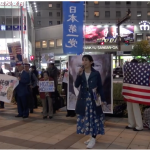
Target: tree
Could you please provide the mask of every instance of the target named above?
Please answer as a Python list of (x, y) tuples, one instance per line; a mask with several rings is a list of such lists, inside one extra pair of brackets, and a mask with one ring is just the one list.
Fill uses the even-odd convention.
[(135, 43), (134, 47), (131, 53), (134, 58), (135, 59), (136, 59), (140, 62), (144, 63), (145, 62), (150, 62), (150, 46), (148, 41), (144, 40), (136, 43)]

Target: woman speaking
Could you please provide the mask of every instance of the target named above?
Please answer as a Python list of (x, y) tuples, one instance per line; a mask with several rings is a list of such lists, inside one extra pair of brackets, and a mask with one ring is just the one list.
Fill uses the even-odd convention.
[(96, 140), (96, 136), (99, 134), (104, 134), (104, 116), (101, 105), (103, 105), (104, 101), (101, 78), (100, 73), (93, 68), (94, 64), (92, 56), (88, 55), (84, 55), (82, 58), (82, 65), (83, 65), (79, 70), (79, 72), (77, 78), (75, 82), (75, 87), (80, 89), (76, 106), (77, 122), (77, 134), (80, 134), (91, 135), (91, 138), (87, 141), (85, 143), (87, 146), (87, 148), (93, 148), (95, 144)]

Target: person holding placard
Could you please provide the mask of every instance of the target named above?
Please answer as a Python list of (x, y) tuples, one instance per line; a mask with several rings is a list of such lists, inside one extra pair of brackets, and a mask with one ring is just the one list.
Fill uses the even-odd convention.
[[(53, 117), (53, 104), (51, 96), (51, 93), (54, 92), (55, 88), (49, 88), (51, 87), (55, 87), (54, 86), (54, 80), (50, 77), (49, 76), (48, 72), (46, 70), (43, 74), (43, 77), (45, 78), (40, 79), (39, 83), (39, 87), (40, 97), (42, 101), (43, 109), (43, 119), (46, 119), (49, 115), (49, 119), (52, 119)], [(49, 85), (49, 87), (45, 86), (48, 85), (49, 82)], [(48, 81), (46, 82), (41, 82), (43, 81)], [(53, 81), (53, 82), (51, 82), (49, 81)], [(42, 85), (43, 83), (43, 87)], [(48, 107), (48, 111), (47, 109)]]

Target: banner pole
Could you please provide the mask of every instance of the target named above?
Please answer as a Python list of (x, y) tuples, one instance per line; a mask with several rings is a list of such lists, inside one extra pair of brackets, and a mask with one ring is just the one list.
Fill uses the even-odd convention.
[(85, 37), (86, 29), (86, 0), (85, 2), (85, 13), (84, 17), (85, 15), (84, 24), (85, 28), (84, 29), (84, 34), (83, 36), (84, 36), (84, 53), (85, 56)]

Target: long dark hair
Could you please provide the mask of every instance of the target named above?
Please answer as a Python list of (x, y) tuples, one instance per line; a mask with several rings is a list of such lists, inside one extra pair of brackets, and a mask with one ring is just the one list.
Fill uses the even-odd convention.
[(84, 58), (86, 58), (91, 62), (93, 62), (91, 65), (91, 67), (95, 67), (94, 66), (94, 61), (91, 55), (84, 55), (82, 58), (82, 62)]

